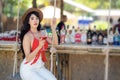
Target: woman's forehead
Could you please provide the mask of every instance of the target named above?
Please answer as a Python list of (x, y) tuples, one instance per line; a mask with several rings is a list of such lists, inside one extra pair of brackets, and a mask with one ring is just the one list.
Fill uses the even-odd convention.
[(30, 18), (31, 17), (38, 17), (34, 14), (31, 14)]

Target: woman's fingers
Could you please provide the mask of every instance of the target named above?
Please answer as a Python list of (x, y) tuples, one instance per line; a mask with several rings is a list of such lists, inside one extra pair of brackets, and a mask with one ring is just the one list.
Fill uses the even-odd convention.
[(51, 53), (56, 53), (57, 50), (55, 49), (57, 48), (51, 47), (50, 50)]
[(38, 45), (43, 46), (45, 42), (45, 39), (44, 41), (41, 37), (39, 41), (40, 44)]

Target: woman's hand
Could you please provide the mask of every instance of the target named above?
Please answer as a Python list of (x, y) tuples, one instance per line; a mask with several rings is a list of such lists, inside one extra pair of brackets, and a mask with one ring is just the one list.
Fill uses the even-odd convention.
[(43, 47), (45, 43), (45, 39), (44, 41), (41, 37), (39, 40), (39, 44), (38, 47), (41, 48), (42, 48), (42, 45)]
[(57, 52), (56, 48), (52, 47), (50, 49), (51, 54), (52, 53), (56, 53)]

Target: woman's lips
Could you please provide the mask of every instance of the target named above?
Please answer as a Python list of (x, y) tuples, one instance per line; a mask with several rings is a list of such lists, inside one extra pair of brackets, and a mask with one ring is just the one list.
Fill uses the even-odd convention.
[(37, 25), (37, 23), (33, 24), (36, 25)]

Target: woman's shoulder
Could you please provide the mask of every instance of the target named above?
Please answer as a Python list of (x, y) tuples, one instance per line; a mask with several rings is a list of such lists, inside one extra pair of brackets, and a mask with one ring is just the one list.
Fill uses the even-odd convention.
[(24, 38), (31, 39), (32, 35), (31, 36), (30, 32), (27, 32), (24, 37)]

